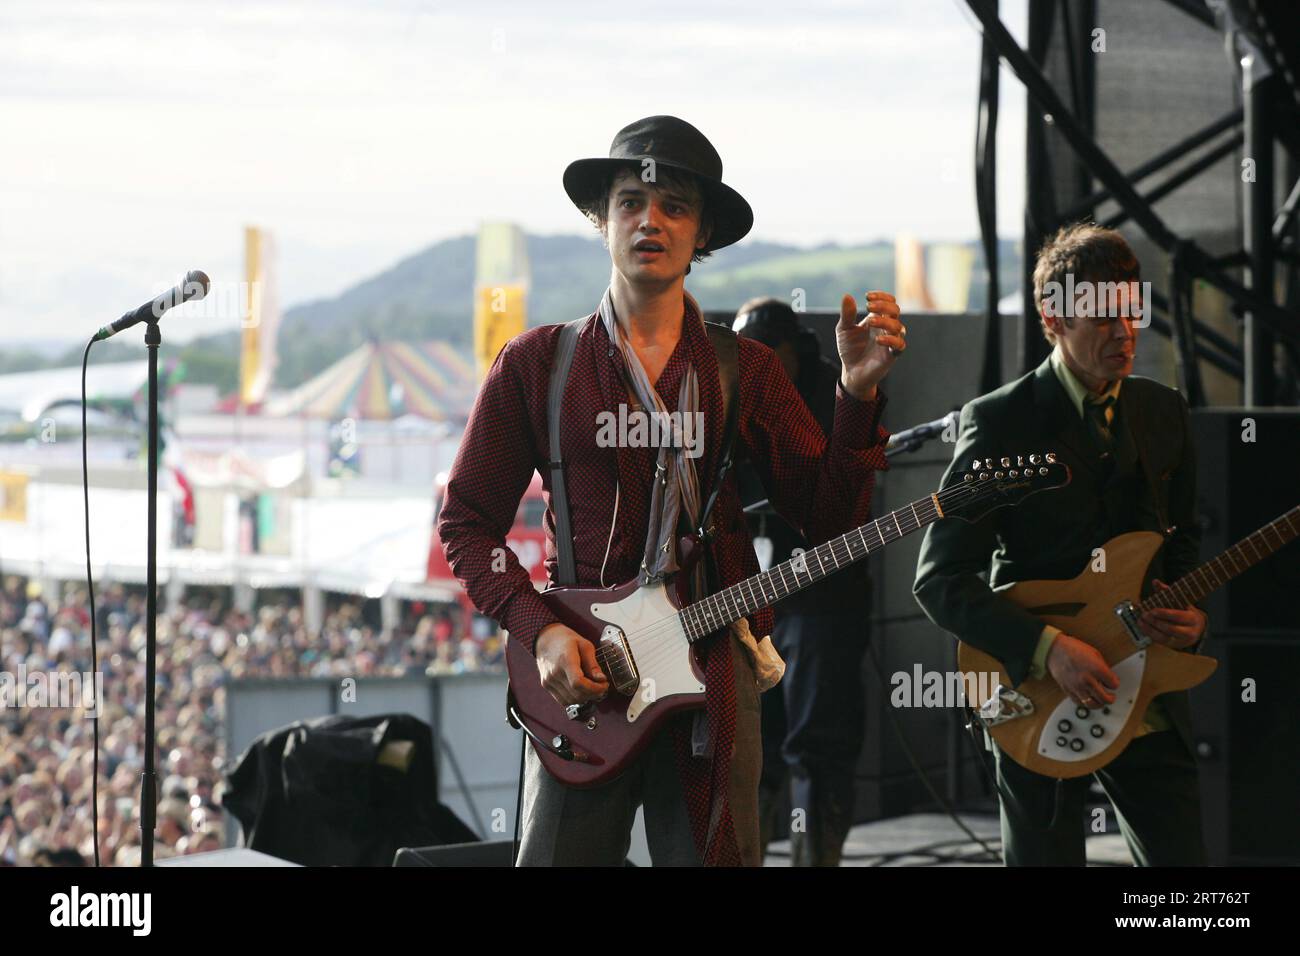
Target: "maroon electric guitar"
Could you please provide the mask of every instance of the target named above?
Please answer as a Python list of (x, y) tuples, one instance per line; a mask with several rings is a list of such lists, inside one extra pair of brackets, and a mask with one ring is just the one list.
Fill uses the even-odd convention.
[(798, 591), (941, 518), (956, 517), (973, 522), (996, 507), (1015, 504), (1037, 491), (1065, 486), (1070, 480), (1070, 470), (1049, 453), (986, 461), (988, 468), (954, 476), (945, 488), (692, 604), (685, 593), (690, 569), (703, 553), (695, 536), (681, 540), (680, 571), (661, 582), (643, 587), (639, 578), (611, 588), (571, 586), (551, 588), (540, 595), (560, 621), (596, 644), (599, 664), (611, 683), (605, 699), (584, 705), (561, 706), (542, 685), (535, 657), (515, 641), (507, 641), (511, 722), (525, 729), (546, 769), (563, 784), (579, 787), (595, 786), (615, 778), (642, 750), (663, 722), (681, 711), (704, 706), (706, 683), (692, 646), (745, 616)]

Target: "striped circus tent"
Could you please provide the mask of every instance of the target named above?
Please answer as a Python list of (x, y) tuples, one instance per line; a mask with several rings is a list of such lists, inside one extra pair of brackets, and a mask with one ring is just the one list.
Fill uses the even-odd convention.
[(267, 401), (263, 413), (272, 416), (299, 415), (334, 420), (346, 417), (374, 420), (392, 420), (409, 414), (436, 421), (464, 422), (473, 403), (477, 385), (472, 363), (444, 342), (413, 343), (370, 340), (295, 390)]

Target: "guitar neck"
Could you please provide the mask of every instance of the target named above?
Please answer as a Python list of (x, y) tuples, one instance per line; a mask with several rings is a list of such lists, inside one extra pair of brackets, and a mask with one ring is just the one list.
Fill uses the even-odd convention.
[(1184, 608), (1197, 603), (1207, 595), (1270, 555), (1300, 535), (1300, 506), (1297, 506), (1230, 547), (1221, 554), (1183, 576), (1166, 590), (1157, 591), (1141, 603), (1139, 610), (1146, 611), (1155, 608)]
[(930, 495), (829, 541), (682, 609), (679, 614), (689, 640), (694, 642), (747, 615), (771, 605), (818, 582), (830, 574), (857, 561), (895, 541), (928, 525), (944, 515), (935, 495)]

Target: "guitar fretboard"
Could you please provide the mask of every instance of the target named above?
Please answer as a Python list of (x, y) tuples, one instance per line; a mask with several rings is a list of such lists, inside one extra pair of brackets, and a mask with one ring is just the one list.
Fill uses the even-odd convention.
[(693, 642), (709, 635), (739, 619), (816, 583), (832, 573), (941, 518), (934, 499), (930, 495), (840, 536), (808, 550), (797, 556), (690, 605), (679, 612), (688, 639)]
[(1141, 603), (1138, 610), (1145, 611), (1155, 608), (1184, 608), (1198, 602), (1204, 597), (1290, 542), (1300, 535), (1300, 506), (1297, 506), (1235, 544), (1219, 555), (1180, 578), (1167, 589), (1157, 591)]

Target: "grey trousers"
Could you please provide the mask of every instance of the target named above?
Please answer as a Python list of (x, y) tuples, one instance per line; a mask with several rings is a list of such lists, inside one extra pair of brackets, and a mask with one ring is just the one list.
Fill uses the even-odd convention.
[[(636, 761), (614, 781), (593, 789), (574, 789), (557, 782), (544, 768), (531, 745), (526, 748), (519, 866), (622, 866), (626, 858), (637, 808), (643, 806), (648, 847), (654, 866), (698, 866), (702, 863), (696, 850), (676, 762), (671, 729), (666, 725)], [(732, 656), (736, 696), (736, 733), (730, 769), (729, 801), (743, 865), (759, 866), (762, 860), (758, 829), (758, 785), (762, 762), (759, 699), (753, 668), (742, 645), (732, 636)], [(690, 714), (677, 718), (691, 723)]]

